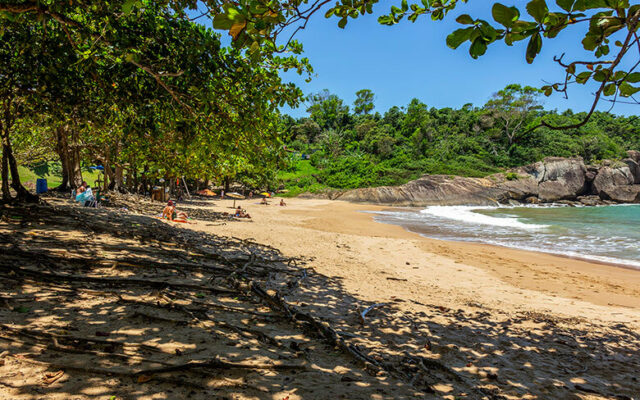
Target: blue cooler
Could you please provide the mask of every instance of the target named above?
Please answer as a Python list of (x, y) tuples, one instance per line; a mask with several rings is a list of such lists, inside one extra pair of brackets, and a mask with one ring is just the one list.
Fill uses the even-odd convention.
[(46, 193), (48, 190), (47, 184), (47, 180), (45, 179), (37, 179), (36, 184), (36, 192), (37, 194)]

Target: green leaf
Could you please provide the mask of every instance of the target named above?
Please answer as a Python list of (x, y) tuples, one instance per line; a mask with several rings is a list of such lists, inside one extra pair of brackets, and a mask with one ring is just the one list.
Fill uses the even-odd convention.
[(580, 72), (576, 77), (576, 82), (581, 84), (583, 85), (591, 78), (591, 74), (594, 72), (585, 71), (584, 72)]
[(494, 3), (492, 10), (492, 15), (495, 21), (499, 23), (508, 28), (512, 27), (514, 23), (519, 17), (519, 10), (515, 7), (508, 7), (503, 5), (499, 3)]
[(122, 5), (122, 12), (127, 15), (131, 13), (133, 9), (137, 2), (137, 0), (126, 0)]
[(561, 7), (564, 10), (568, 12), (570, 12), (575, 1), (576, 0), (556, 0), (557, 5)]
[(549, 12), (547, 5), (545, 0), (533, 0), (528, 3), (526, 7), (527, 11), (538, 23), (542, 23)]
[(600, 42), (600, 40), (598, 36), (591, 34), (587, 34), (582, 41), (583, 47), (586, 50), (591, 51), (595, 50), (598, 45)]
[(474, 21), (472, 17), (467, 14), (462, 14), (464, 15), (460, 15), (456, 20), (457, 22), (461, 24), (470, 25), (474, 24)]
[(344, 17), (339, 20), (338, 25), (340, 28), (344, 29), (347, 23), (347, 19), (348, 18)]
[(512, 29), (513, 33), (522, 33), (526, 35), (524, 36), (528, 36), (534, 33), (533, 30), (536, 30), (538, 26), (535, 22), (530, 22), (519, 20), (514, 22)]
[(514, 42), (524, 40), (527, 36), (517, 33), (507, 33), (505, 36), (505, 43), (511, 47)]
[(594, 80), (598, 82), (604, 82), (606, 79), (607, 81), (608, 74), (604, 71), (606, 70), (598, 70), (594, 73), (593, 78)]
[(626, 81), (631, 83), (635, 83), (640, 82), (640, 72), (635, 72), (628, 74), (625, 80)]
[(603, 93), (605, 96), (610, 96), (616, 93), (616, 87), (615, 83), (609, 83), (611, 84), (607, 84), (604, 88)]
[(640, 91), (640, 88), (636, 87), (633, 86), (626, 82), (623, 82), (619, 87), (620, 93), (623, 97), (627, 97), (631, 96), (639, 91)]
[(469, 52), (472, 58), (476, 59), (480, 56), (484, 55), (485, 54), (487, 49), (487, 45), (484, 39), (480, 37), (479, 37), (475, 39), (470, 47)]
[(527, 47), (526, 54), (526, 59), (527, 63), (531, 64), (534, 60), (536, 56), (540, 53), (542, 45), (542, 39), (540, 33), (535, 33), (530, 39)]
[(470, 36), (474, 29), (473, 27), (468, 27), (470, 28), (465, 28), (459, 29), (453, 32), (447, 36), (446, 42), (447, 46), (453, 49), (457, 49), (463, 42), (469, 40)]
[(224, 30), (228, 30), (233, 26), (234, 22), (234, 21), (229, 18), (226, 14), (216, 14), (214, 17), (213, 22), (212, 24), (214, 29)]
[(408, 4), (407, 0), (402, 0), (401, 3), (401, 7), (403, 11), (407, 11), (408, 9)]

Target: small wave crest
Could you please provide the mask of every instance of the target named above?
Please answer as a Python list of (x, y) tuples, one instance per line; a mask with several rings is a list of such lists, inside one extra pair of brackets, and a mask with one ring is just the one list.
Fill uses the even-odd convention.
[(431, 206), (421, 211), (422, 214), (464, 222), (472, 224), (493, 225), (491, 226), (507, 227), (528, 230), (542, 230), (549, 227), (548, 225), (532, 224), (525, 223), (513, 217), (494, 217), (475, 212), (475, 210), (486, 209), (485, 207), (461, 206)]

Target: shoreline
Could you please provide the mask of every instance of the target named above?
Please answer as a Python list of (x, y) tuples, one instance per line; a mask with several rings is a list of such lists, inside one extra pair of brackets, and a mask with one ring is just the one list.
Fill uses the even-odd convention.
[[(542, 249), (525, 248), (513, 246), (504, 245), (473, 240), (466, 240), (444, 239), (429, 236), (426, 234), (414, 231), (408, 227), (400, 224), (396, 224), (389, 222), (380, 221), (375, 218), (376, 211), (363, 210), (364, 213), (370, 213), (374, 215), (373, 220), (377, 223), (398, 226), (413, 234), (429, 240), (437, 240), (445, 242), (449, 242), (473, 244), (489, 246), (505, 249), (508, 249), (555, 256), (572, 260), (585, 262), (625, 269), (640, 272), (640, 266), (636, 266), (625, 264), (622, 262), (606, 261), (595, 258), (591, 258), (587, 256), (574, 256), (557, 252), (550, 251), (546, 251)], [(413, 211), (415, 209), (403, 207), (399, 208), (389, 207), (383, 211), (394, 210), (404, 210)], [(369, 206), (369, 204), (364, 204), (365, 206)], [(593, 206), (596, 207), (604, 207), (602, 206)]]

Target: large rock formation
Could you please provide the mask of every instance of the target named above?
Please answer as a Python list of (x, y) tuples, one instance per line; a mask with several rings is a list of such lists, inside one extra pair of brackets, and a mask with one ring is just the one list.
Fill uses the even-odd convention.
[(586, 166), (581, 158), (565, 158), (551, 157), (537, 163), (514, 169), (505, 174), (495, 174), (485, 178), (469, 178), (440, 175), (427, 175), (401, 186), (356, 189), (344, 192), (332, 192), (330, 198), (359, 202), (369, 202), (400, 206), (459, 205), (491, 205), (516, 201), (529, 203), (574, 201), (588, 205), (604, 204), (604, 202), (640, 202), (640, 159), (640, 152), (630, 151), (626, 160), (601, 167)]
[(626, 163), (618, 166), (605, 166), (600, 169), (593, 183), (593, 190), (602, 200), (612, 200), (618, 202), (628, 203), (635, 202), (640, 202), (640, 185), (634, 184), (637, 178)]
[(397, 187), (383, 187), (356, 189), (341, 193), (334, 197), (343, 200), (359, 202), (369, 202), (401, 206), (455, 205), (463, 204), (476, 205), (494, 205), (505, 199), (502, 191), (496, 188), (494, 183), (490, 179), (480, 178), (451, 177), (442, 175), (426, 175), (418, 179)]
[(587, 170), (582, 159), (576, 158), (571, 159), (565, 158), (550, 157), (541, 162), (536, 163), (522, 168), (520, 170), (535, 178), (538, 184), (538, 197), (541, 202), (552, 202), (560, 200), (573, 200), (586, 191), (586, 176)]

